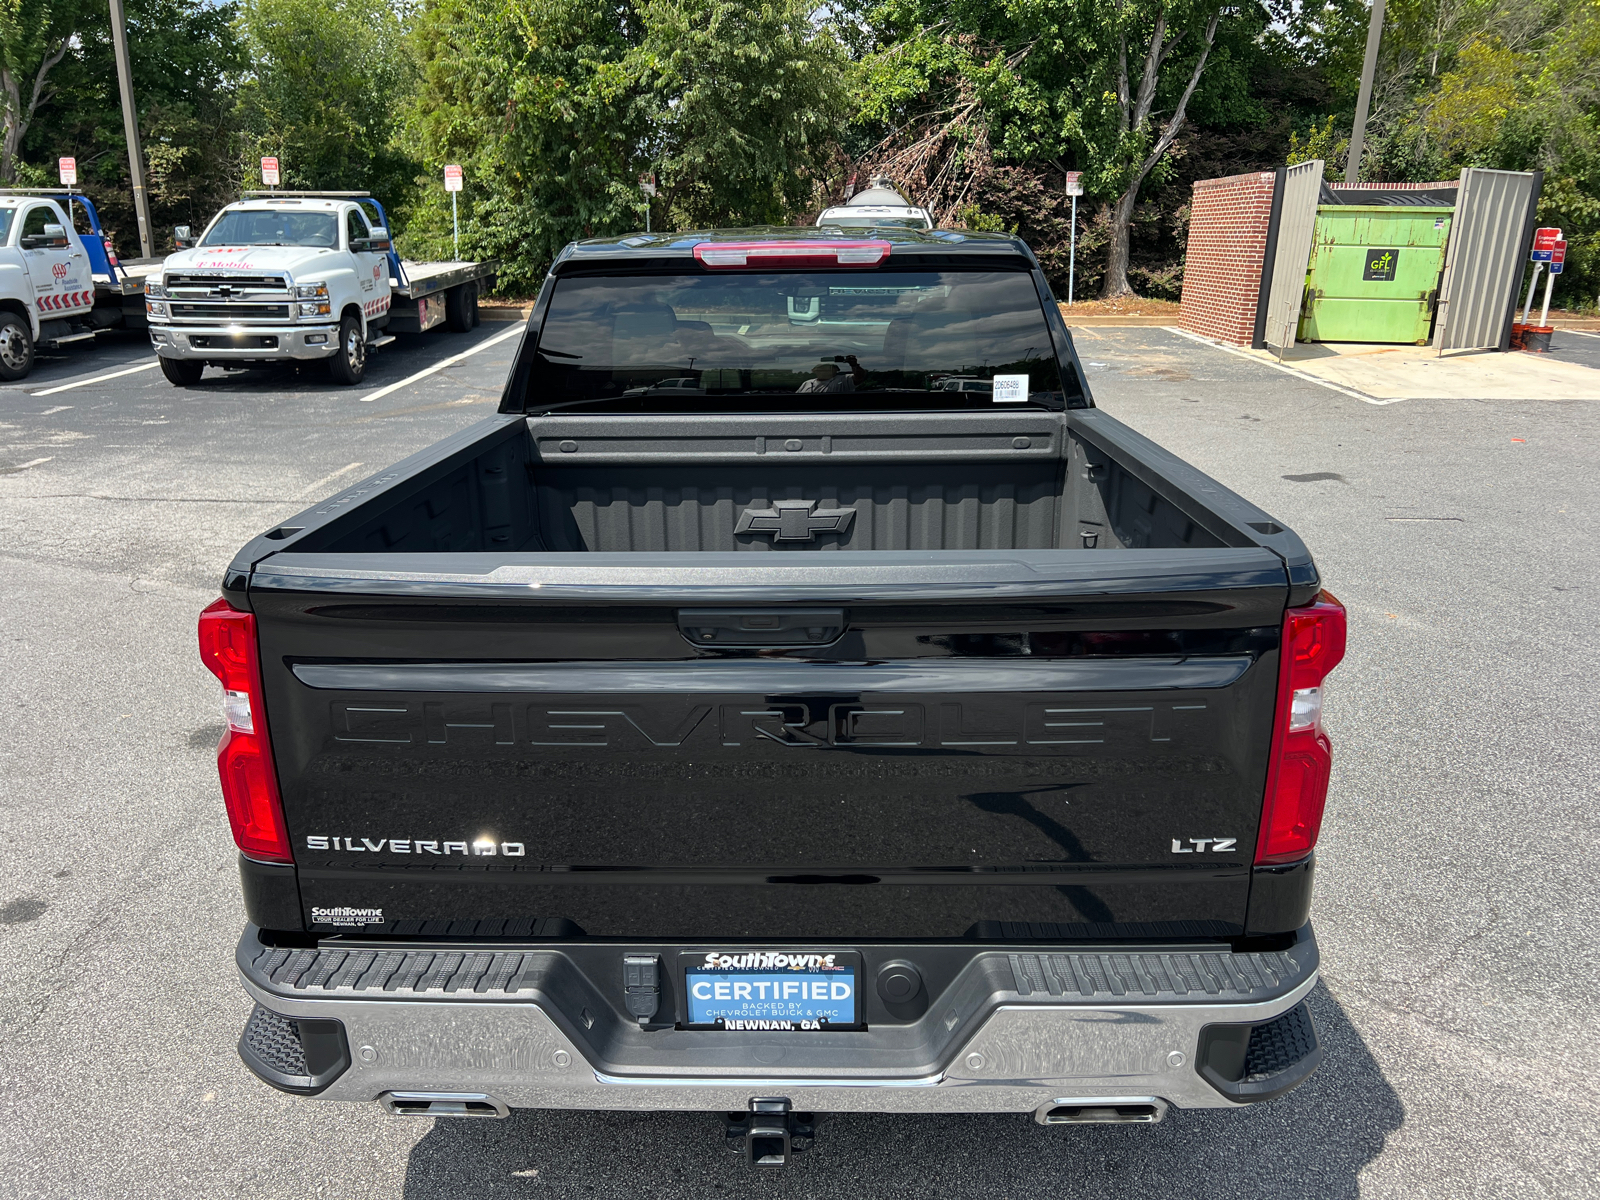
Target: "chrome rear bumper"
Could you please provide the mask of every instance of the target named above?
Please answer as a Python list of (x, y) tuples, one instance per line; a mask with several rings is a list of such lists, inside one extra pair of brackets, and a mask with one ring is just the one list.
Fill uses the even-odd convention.
[[(502, 948), (444, 950), (450, 973), (394, 967), (388, 981), (374, 983), (384, 950), (273, 950), (241, 943), (239, 959), (245, 989), (257, 1003), (257, 1021), (307, 1022), (307, 1051), (323, 1037), (319, 1078), (283, 1071), (240, 1043), (247, 1064), (274, 1086), (338, 1100), (373, 1101), (408, 1095), (478, 1096), (483, 1103), (432, 1115), (492, 1115), (504, 1108), (742, 1111), (756, 1098), (782, 1096), (797, 1110), (824, 1112), (1026, 1112), (1054, 1124), (1098, 1117), (1077, 1110), (1128, 1110), (1120, 1119), (1157, 1120), (1166, 1107), (1231, 1107), (1277, 1095), (1307, 1078), (1322, 1055), (1302, 1005), (1318, 975), (1309, 926), (1291, 951), (1266, 955), (1231, 954), (1224, 948), (1105, 951), (1080, 947), (1024, 952), (985, 949), (917, 1022), (838, 1033), (710, 1033), (670, 1029), (639, 1031), (552, 946), (520, 953), (518, 976), (467, 960), (517, 954)], [(1278, 1051), (1267, 1078), (1253, 1078), (1243, 1069), (1253, 1027), (1272, 1027)], [(1211, 981), (1199, 995), (1180, 996), (1174, 989), (1203, 976)], [(1109, 973), (1073, 965), (1093, 958), (1112, 965)], [(1289, 1051), (1282, 1051), (1284, 1021), (1292, 1025)], [(1251, 1044), (1252, 1071), (1264, 1063)], [(333, 1034), (342, 1034), (344, 1051), (333, 1049)], [(1311, 1039), (1297, 1051), (1294, 1036)]]

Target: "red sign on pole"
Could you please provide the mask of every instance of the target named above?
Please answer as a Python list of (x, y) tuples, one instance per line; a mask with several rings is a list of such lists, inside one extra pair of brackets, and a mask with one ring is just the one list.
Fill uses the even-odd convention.
[(279, 161), (277, 157), (262, 157), (261, 162), (261, 172), (263, 183), (271, 188), (279, 185), (280, 179)]
[(460, 192), (463, 187), (463, 171), (461, 166), (456, 164), (447, 164), (444, 168), (444, 184), (446, 192)]
[(1539, 250), (1549, 250), (1554, 249), (1555, 243), (1562, 239), (1562, 230), (1557, 227), (1545, 227), (1535, 230), (1533, 248)]
[(71, 187), (77, 183), (76, 157), (61, 157), (58, 162), (61, 185)]
[(1081, 172), (1074, 171), (1065, 173), (1066, 183), (1066, 195), (1071, 196), (1079, 196), (1083, 194), (1083, 186), (1081, 182)]
[(1554, 263), (1564, 263), (1565, 254), (1567, 247), (1567, 242), (1563, 240), (1556, 241), (1552, 248), (1552, 256), (1551, 261)]

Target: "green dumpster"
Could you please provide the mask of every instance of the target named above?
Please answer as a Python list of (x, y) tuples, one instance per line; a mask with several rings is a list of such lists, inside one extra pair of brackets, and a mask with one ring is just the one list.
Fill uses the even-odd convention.
[(1318, 208), (1311, 256), (1297, 336), (1303, 342), (1427, 343), (1453, 211), (1452, 207), (1325, 205)]

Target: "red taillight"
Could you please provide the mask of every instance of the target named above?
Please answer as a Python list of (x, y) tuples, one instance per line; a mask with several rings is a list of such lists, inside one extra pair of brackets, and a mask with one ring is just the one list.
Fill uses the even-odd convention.
[(1323, 679), (1340, 663), (1346, 648), (1346, 609), (1329, 593), (1323, 590), (1312, 605), (1287, 610), (1283, 627), (1276, 719), (1255, 861), (1259, 864), (1290, 862), (1307, 856), (1316, 844), (1324, 811), (1331, 767), (1331, 744), (1321, 724)]
[(249, 857), (265, 861), (292, 862), (271, 751), (265, 727), (255, 621), (252, 613), (238, 612), (220, 598), (205, 609), (199, 619), (199, 643), (202, 662), (222, 681), (224, 713), (228, 728), (218, 748), (218, 764), (223, 796), (237, 846)]
[(694, 256), (704, 267), (716, 269), (745, 268), (821, 268), (844, 267), (865, 268), (877, 266), (891, 253), (891, 243), (880, 240), (819, 240), (763, 242), (704, 242), (694, 245)]

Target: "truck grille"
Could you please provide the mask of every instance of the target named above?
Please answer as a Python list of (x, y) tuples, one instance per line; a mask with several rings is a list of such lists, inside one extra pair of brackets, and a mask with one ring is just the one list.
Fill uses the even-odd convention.
[(202, 288), (213, 289), (225, 285), (238, 289), (287, 291), (287, 283), (285, 277), (265, 275), (227, 275), (196, 273), (176, 273), (167, 276), (166, 285), (170, 288)]
[(176, 273), (166, 277), (165, 284), (169, 296), (171, 317), (176, 322), (231, 323), (282, 322), (292, 319), (292, 294), (286, 277), (271, 275), (189, 273)]
[(171, 313), (174, 319), (217, 321), (280, 321), (289, 319), (291, 307), (287, 304), (270, 304), (225, 301), (200, 303), (178, 302), (171, 303)]

